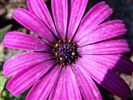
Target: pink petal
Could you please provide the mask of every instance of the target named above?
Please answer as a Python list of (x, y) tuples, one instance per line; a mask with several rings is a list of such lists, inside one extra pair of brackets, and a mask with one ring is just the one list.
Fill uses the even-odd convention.
[(68, 38), (72, 38), (72, 37), (76, 31), (82, 18), (88, 2), (88, 0), (71, 0), (70, 9), (70, 16), (68, 30), (67, 34)]
[(55, 24), (56, 27), (58, 32), (63, 39), (65, 38), (67, 26), (68, 16), (68, 1), (66, 0), (51, 0), (52, 12)]
[(39, 80), (39, 78), (43, 75), (51, 68), (52, 64), (51, 63), (53, 62), (49, 61), (46, 61), (40, 64), (35, 65), (27, 69), (20, 72), (8, 81), (7, 86), (6, 86), (9, 91), (15, 96), (18, 96), (19, 95), (32, 86), (35, 82)]
[(46, 25), (42, 23), (40, 19), (39, 21), (39, 18), (38, 18), (30, 12), (28, 10), (21, 8), (17, 9), (13, 14), (13, 18), (25, 27), (31, 31), (37, 34), (47, 40), (47, 39), (51, 41), (53, 41), (54, 38), (52, 34), (49, 29), (45, 26)]
[(107, 67), (106, 68), (106, 64), (103, 64), (102, 62), (102, 64), (92, 60), (87, 59), (89, 58), (83, 57), (85, 58), (81, 57), (83, 58), (81, 59), (76, 63), (78, 64), (85, 69), (88, 73), (88, 75), (90, 75), (96, 82), (100, 84), (106, 89), (112, 93), (121, 97), (125, 98), (129, 96), (130, 96), (131, 92), (130, 94), (130, 90), (127, 84), (117, 75), (111, 70)]
[(39, 80), (32, 88), (28, 94), (26, 98), (26, 100), (46, 100), (48, 97), (57, 79), (59, 75), (59, 70), (60, 72), (59, 66), (54, 66), (56, 67), (52, 68), (52, 70), (47, 74), (42, 78), (44, 79)]
[(98, 63), (104, 64), (104, 65), (112, 70), (116, 71), (117, 72), (121, 72), (126, 74), (130, 74), (131, 75), (133, 71), (133, 63), (127, 58), (126, 57), (119, 54), (114, 54), (116, 55), (82, 55), (85, 56), (87, 59), (92, 60)]
[(52, 100), (82, 100), (82, 99), (79, 88), (77, 82), (76, 78), (73, 72), (70, 67), (71, 66), (66, 66), (68, 67), (64, 67), (61, 72), (58, 82), (56, 86), (51, 92), (50, 97), (49, 99)]
[(55, 27), (51, 16), (47, 7), (44, 1), (45, 0), (27, 0), (28, 7), (30, 11), (36, 15), (43, 23), (45, 23), (46, 26), (54, 33), (56, 33)]
[(27, 50), (33, 50), (42, 51), (46, 51), (47, 47), (47, 45), (43, 42), (40, 40), (36, 38), (21, 32), (7, 32), (9, 33), (5, 33), (7, 34), (5, 35), (3, 43), (5, 47), (16, 49)]
[(122, 39), (116, 39), (114, 40), (110, 40), (97, 43), (88, 45), (86, 46), (81, 47), (80, 50), (81, 54), (116, 54), (121, 53), (119, 54), (123, 53), (131, 51), (130, 50), (129, 46), (126, 40)]
[(96, 25), (97, 26), (112, 14), (113, 11), (112, 10), (105, 2), (101, 2), (95, 5), (95, 6), (90, 9), (90, 10), (85, 16), (82, 20), (77, 33), (76, 36), (76, 37), (80, 37), (78, 36), (81, 35), (79, 36), (90, 33), (95, 27), (96, 29)]
[(80, 89), (84, 100), (102, 100), (102, 98), (99, 91), (97, 87), (91, 78), (88, 74), (87, 71), (82, 68), (82, 66), (80, 66), (77, 64), (73, 66), (74, 69), (76, 73), (76, 77), (77, 77)]
[(94, 43), (105, 40), (120, 36), (121, 35), (125, 34), (126, 30), (125, 26), (122, 22), (121, 20), (113, 20), (106, 22), (98, 26), (92, 31), (91, 32), (86, 34), (82, 34), (81, 36), (75, 38), (76, 41), (78, 41), (79, 45), (84, 45)]
[(49, 57), (49, 55), (45, 53), (30, 52), (26, 52), (28, 53), (17, 54), (19, 55), (14, 56), (5, 62), (3, 66), (3, 72), (5, 76), (6, 77), (10, 77), (8, 76), (13, 75), (17, 73), (18, 73), (18, 72), (23, 70), (29, 68), (29, 67), (44, 61), (48, 59)]

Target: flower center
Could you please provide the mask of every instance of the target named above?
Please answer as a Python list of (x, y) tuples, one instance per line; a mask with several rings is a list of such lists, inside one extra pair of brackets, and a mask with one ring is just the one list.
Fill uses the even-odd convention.
[(62, 42), (60, 39), (58, 42), (54, 43), (54, 46), (52, 48), (52, 57), (53, 55), (55, 60), (56, 59), (62, 66), (70, 64), (75, 63), (78, 58), (79, 57), (80, 57), (77, 49), (78, 47), (76, 43), (72, 42), (67, 40)]

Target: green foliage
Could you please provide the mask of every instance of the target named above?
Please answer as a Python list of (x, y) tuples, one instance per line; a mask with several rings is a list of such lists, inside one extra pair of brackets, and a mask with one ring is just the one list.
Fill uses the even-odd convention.
[(1, 29), (0, 30), (0, 42), (1, 42), (6, 32), (8, 32), (12, 27), (12, 25), (9, 25)]
[(7, 81), (6, 77), (5, 79), (1, 72), (0, 73), (0, 100), (24, 100), (26, 93), (27, 95), (27, 90), (23, 95), (16, 97), (15, 97), (11, 94), (10, 93), (8, 90), (7, 91), (5, 85)]
[(6, 80), (0, 72), (0, 97), (1, 99), (3, 89), (4, 89), (5, 84), (7, 79)]

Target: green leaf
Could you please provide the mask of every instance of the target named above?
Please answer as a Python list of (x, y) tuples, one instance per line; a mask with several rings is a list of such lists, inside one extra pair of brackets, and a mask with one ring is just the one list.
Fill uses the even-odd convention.
[(0, 42), (1, 42), (6, 32), (8, 32), (12, 27), (12, 25), (11, 24), (1, 29), (0, 30)]
[(0, 66), (2, 66), (2, 63), (0, 61)]
[(2, 89), (3, 91), (7, 78), (6, 80), (0, 72), (0, 95), (2, 93)]

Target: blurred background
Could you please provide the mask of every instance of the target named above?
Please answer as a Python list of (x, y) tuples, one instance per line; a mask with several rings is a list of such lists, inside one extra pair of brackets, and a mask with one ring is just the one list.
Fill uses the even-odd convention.
[[(7, 31), (17, 30), (18, 31), (22, 31), (27, 33), (30, 34), (30, 32), (23, 27), (13, 19), (12, 18), (12, 12), (19, 7), (22, 7), (27, 8), (26, 5), (26, 0), (0, 0), (0, 100), (24, 100), (26, 93), (27, 95), (26, 91), (25, 93), (18, 97), (14, 97), (6, 90), (5, 85), (7, 81), (8, 80), (4, 78), (2, 74), (2, 66), (5, 61), (9, 58), (18, 53), (23, 52), (19, 50), (14, 50), (5, 48), (2, 46), (2, 42), (3, 38)], [(102, 1), (106, 1), (113, 9), (114, 11), (113, 15), (111, 15), (109, 19), (106, 20), (113, 19), (120, 19), (124, 20), (128, 30), (127, 34), (124, 36), (128, 41), (132, 48), (133, 46), (133, 0), (90, 0), (86, 11), (89, 10), (92, 6), (98, 2)], [(98, 85), (98, 86), (100, 90), (104, 100), (120, 100), (122, 99), (118, 97), (111, 94)], [(122, 74), (121, 73), (121, 77), (127, 82), (130, 87), (132, 91), (132, 96), (128, 98), (130, 99), (128, 100), (133, 100), (133, 76), (129, 76)], [(132, 54), (127, 54), (127, 55), (133, 62), (133, 58)], [(50, 0), (45, 0), (49, 8), (50, 8)]]

